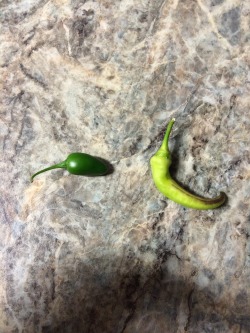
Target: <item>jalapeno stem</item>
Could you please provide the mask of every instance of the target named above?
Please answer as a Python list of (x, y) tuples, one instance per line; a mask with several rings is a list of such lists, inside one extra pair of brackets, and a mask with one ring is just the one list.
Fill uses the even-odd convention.
[(63, 161), (63, 162), (56, 164), (41, 170), (40, 171), (36, 173), (31, 176), (31, 182), (33, 182), (34, 177), (38, 176), (37, 175), (50, 170), (58, 168), (64, 168), (65, 170), (66, 166), (66, 161)]

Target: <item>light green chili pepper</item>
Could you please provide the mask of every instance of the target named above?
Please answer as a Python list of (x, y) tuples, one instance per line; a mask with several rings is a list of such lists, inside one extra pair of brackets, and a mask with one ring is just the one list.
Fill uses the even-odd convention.
[(154, 182), (159, 191), (167, 197), (177, 203), (181, 205), (186, 207), (200, 210), (204, 210), (213, 209), (221, 206), (225, 202), (226, 198), (226, 193), (221, 192), (219, 196), (215, 198), (204, 198), (194, 195), (190, 193), (184, 189), (178, 184), (173, 180), (170, 174), (169, 169), (172, 162), (171, 155), (168, 147), (168, 143), (171, 130), (174, 123), (176, 119), (172, 119), (169, 123), (161, 146), (160, 148), (150, 160), (150, 163)]

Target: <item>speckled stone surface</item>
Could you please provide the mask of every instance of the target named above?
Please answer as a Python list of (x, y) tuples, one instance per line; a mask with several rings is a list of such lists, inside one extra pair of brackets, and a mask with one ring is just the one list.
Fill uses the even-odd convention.
[[(248, 1), (230, 0), (165, 1), (125, 0), (121, 1), (25, 0), (1, 0), (0, 5), (0, 134), (1, 151), (0, 164), (1, 177), (0, 186), (0, 333), (250, 333), (250, 126), (249, 74), (250, 54), (250, 6)], [(228, 196), (228, 203), (218, 210), (200, 211), (186, 209), (163, 197), (154, 186), (148, 161), (159, 146), (167, 123), (173, 116), (176, 120), (170, 143), (174, 159), (172, 174), (181, 183), (200, 195), (212, 197), (224, 190)], [(56, 170), (38, 176), (32, 184), (28, 181), (31, 174), (45, 167), (63, 160), (73, 151), (81, 151), (105, 158), (113, 164), (114, 172), (106, 177), (92, 178), (69, 175), (66, 171)]]

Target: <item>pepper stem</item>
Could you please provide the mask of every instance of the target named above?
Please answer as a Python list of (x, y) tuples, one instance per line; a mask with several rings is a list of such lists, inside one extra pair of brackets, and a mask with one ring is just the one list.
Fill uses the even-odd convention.
[(38, 176), (37, 175), (50, 170), (58, 168), (66, 168), (66, 161), (63, 161), (63, 162), (53, 165), (47, 168), (43, 169), (32, 175), (30, 179), (31, 179), (31, 182), (33, 182), (34, 177)]
[(159, 152), (169, 153), (168, 142), (169, 142), (169, 138), (173, 125), (175, 121), (175, 118), (174, 118), (168, 123), (167, 127), (166, 132), (164, 136), (164, 140), (163, 138), (162, 144), (158, 151)]

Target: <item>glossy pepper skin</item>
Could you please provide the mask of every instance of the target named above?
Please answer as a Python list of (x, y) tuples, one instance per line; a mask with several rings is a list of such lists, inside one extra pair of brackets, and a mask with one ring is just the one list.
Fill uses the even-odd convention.
[(151, 169), (154, 182), (159, 191), (167, 197), (173, 201), (185, 207), (191, 208), (199, 210), (205, 210), (217, 208), (221, 206), (225, 202), (226, 198), (226, 193), (221, 192), (219, 196), (214, 198), (204, 198), (194, 195), (190, 193), (184, 189), (178, 184), (173, 180), (170, 174), (169, 169), (172, 162), (171, 155), (168, 147), (168, 143), (171, 130), (174, 123), (176, 119), (172, 119), (169, 123), (162, 144), (160, 148), (150, 160)]
[(88, 154), (76, 152), (70, 154), (65, 161), (62, 162), (51, 166), (47, 168), (43, 169), (36, 173), (31, 176), (31, 182), (33, 181), (34, 177), (35, 177), (39, 174), (53, 169), (60, 168), (66, 169), (69, 173), (76, 175), (93, 176), (100, 176), (104, 175), (108, 173), (108, 167), (104, 162), (99, 159)]

